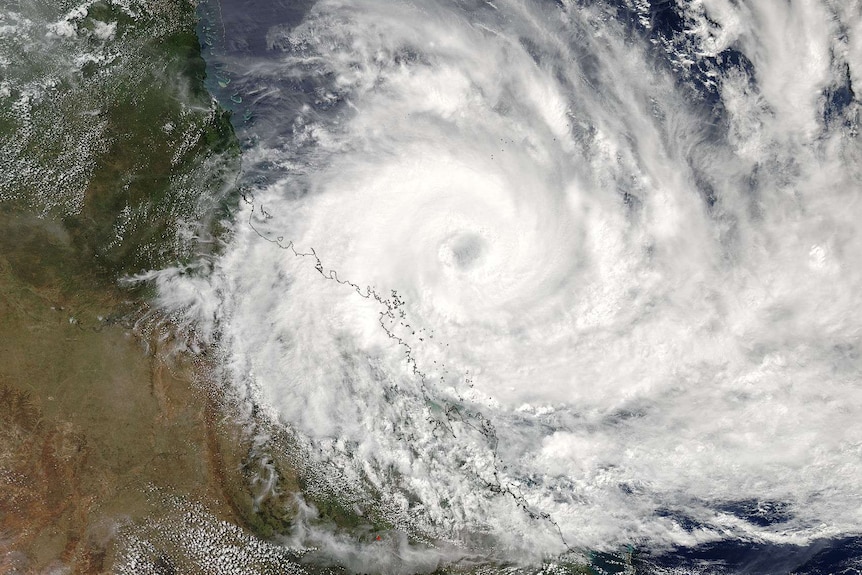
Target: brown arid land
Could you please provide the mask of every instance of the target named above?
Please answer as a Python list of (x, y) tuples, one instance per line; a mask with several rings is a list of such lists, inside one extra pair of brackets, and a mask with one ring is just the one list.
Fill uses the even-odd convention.
[(76, 255), (62, 227), (47, 220), (5, 215), (0, 220), (4, 232), (0, 241), (0, 464), (0, 573), (40, 573), (62, 568), (60, 572), (91, 573), (111, 572), (118, 536), (176, 512), (176, 498), (195, 503), (215, 518), (236, 523), (241, 518), (226, 491), (239, 489), (243, 443), (225, 415), (214, 389), (200, 385), (205, 363), (169, 351), (172, 344), (156, 329), (136, 329), (135, 320), (147, 312), (144, 304), (121, 291), (109, 289), (80, 269), (75, 270)]

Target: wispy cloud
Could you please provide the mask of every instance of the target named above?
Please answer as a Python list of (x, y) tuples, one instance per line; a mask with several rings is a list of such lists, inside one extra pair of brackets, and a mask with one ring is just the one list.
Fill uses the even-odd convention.
[[(734, 537), (793, 543), (860, 530), (862, 523), (857, 498), (862, 488), (862, 407), (859, 310), (862, 306), (858, 102), (851, 100), (827, 114), (830, 90), (858, 79), (862, 65), (859, 11), (826, 2), (734, 2), (707, 0), (687, 4), (673, 61), (695, 64), (731, 48), (751, 64), (709, 68), (719, 101), (700, 102), (646, 42), (599, 4), (340, 1), (320, 1), (301, 24), (269, 30), (270, 51), (245, 69), (244, 86), (256, 85), (257, 145), (245, 156), (249, 172), (268, 174), (238, 217), (232, 238), (205, 288), (165, 279), (161, 297), (177, 304), (206, 292), (213, 299), (185, 306), (219, 322), (223, 347), (236, 380), (251, 381), (278, 418), (321, 446), (321, 457), (378, 486), (407, 524), (445, 540), (489, 532), (501, 551), (532, 558), (574, 546), (608, 548), (635, 541), (660, 546)], [(741, 519), (727, 504), (739, 500), (785, 501), (789, 510), (778, 525)]]

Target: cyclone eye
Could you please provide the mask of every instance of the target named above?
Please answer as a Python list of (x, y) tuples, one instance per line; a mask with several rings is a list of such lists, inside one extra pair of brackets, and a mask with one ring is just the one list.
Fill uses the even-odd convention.
[(482, 258), (486, 250), (485, 241), (479, 236), (471, 233), (469, 234), (461, 234), (451, 237), (442, 243), (439, 252), (439, 256), (444, 265), (459, 270), (466, 271), (474, 267)]

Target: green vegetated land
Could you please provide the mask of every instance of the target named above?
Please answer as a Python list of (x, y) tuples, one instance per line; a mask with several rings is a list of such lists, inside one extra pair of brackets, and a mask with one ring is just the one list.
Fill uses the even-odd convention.
[[(196, 34), (195, 4), (184, 0), (100, 0), (83, 4), (66, 0), (16, 0), (0, 9), (0, 432), (0, 573), (31, 573), (62, 569), (72, 573), (342, 572), (311, 552), (299, 555), (271, 542), (291, 532), (296, 505), (293, 494), (307, 490), (308, 479), (291, 455), (291, 438), (277, 430), (269, 430), (274, 443), (253, 449), (250, 433), (231, 416), (234, 407), (214, 381), (207, 381), (207, 357), (176, 353), (170, 322), (148, 307), (146, 286), (119, 287), (118, 279), (188, 261), (215, 248), (234, 203), (240, 155), (228, 114), (214, 102), (204, 87), (205, 68)], [(365, 543), (393, 529), (378, 513), (319, 488), (306, 497), (318, 509), (317, 523)], [(593, 573), (577, 561), (545, 565), (547, 573)], [(259, 478), (273, 472), (275, 489), (263, 492)], [(493, 565), (458, 568), (452, 572), (495, 572)]]
[(204, 67), (194, 29), (194, 6), (181, 0), (77, 3), (21, 0), (3, 13), (3, 32), (0, 36), (0, 129), (0, 198), (6, 211), (17, 210), (62, 221), (74, 247), (110, 280), (121, 274), (150, 269), (188, 257), (201, 246), (185, 239), (188, 234), (211, 232), (219, 201), (228, 201), (227, 189), (238, 166), (238, 150), (227, 115), (210, 99), (203, 86)]

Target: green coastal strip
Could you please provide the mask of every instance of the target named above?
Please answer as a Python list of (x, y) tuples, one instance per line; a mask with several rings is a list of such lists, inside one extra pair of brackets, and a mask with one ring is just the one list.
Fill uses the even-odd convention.
[(161, 267), (192, 258), (217, 231), (239, 166), (239, 152), (228, 115), (211, 99), (204, 86), (205, 68), (196, 34), (194, 6), (186, 2), (45, 2), (21, 0), (0, 12), (0, 143), (0, 209), (7, 213), (27, 213), (62, 222), (84, 266), (99, 271), (109, 283), (122, 275)]

